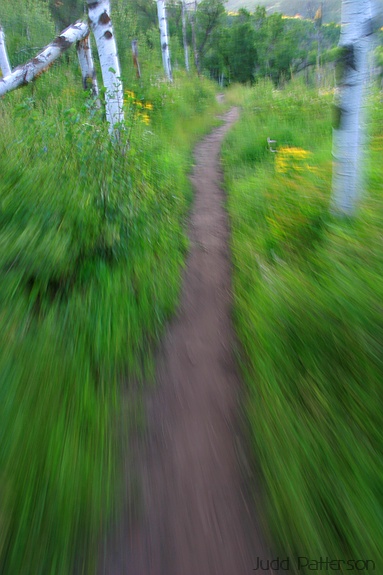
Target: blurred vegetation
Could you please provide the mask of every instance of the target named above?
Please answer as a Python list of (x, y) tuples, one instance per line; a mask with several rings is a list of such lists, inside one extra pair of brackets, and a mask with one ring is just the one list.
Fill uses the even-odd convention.
[[(188, 244), (183, 229), (192, 194), (187, 176), (194, 141), (211, 127), (215, 88), (208, 80), (184, 73), (179, 2), (169, 2), (168, 12), (175, 83), (169, 86), (163, 79), (155, 3), (150, 0), (114, 0), (112, 6), (126, 98), (126, 123), (120, 145), (110, 144), (102, 110), (82, 90), (76, 55), (73, 49), (34, 84), (1, 99), (0, 186), (0, 329), (1, 336), (0, 367), (0, 571), (7, 575), (94, 573), (94, 553), (107, 520), (114, 512), (114, 498), (120, 473), (117, 465), (121, 419), (129, 427), (140, 423), (139, 407), (125, 400), (153, 371), (151, 352), (177, 302), (181, 272)], [(381, 568), (382, 479), (379, 465), (383, 443), (381, 430), (382, 330), (381, 171), (382, 109), (379, 94), (371, 98), (370, 153), (367, 174), (368, 190), (356, 221), (334, 221), (328, 211), (331, 183), (331, 111), (333, 72), (339, 29), (334, 23), (321, 28), (322, 63), (329, 63), (320, 95), (297, 81), (275, 89), (302, 72), (307, 83), (314, 84), (318, 33), (313, 22), (286, 19), (258, 8), (252, 13), (224, 14), (217, 2), (206, 0), (197, 7), (197, 48), (201, 49), (203, 74), (227, 82), (258, 83), (256, 88), (232, 87), (226, 100), (243, 106), (243, 118), (227, 139), (224, 160), (233, 232), (232, 247), (235, 269), (236, 326), (243, 345), (243, 367), (249, 387), (248, 415), (264, 475), (269, 533), (281, 552), (297, 555), (370, 558)], [(83, 12), (83, 2), (1, 0), (0, 13), (12, 66), (23, 63)], [(143, 79), (138, 82), (132, 62), (131, 40), (137, 38)], [(221, 16), (209, 28), (209, 10), (213, 3)], [(270, 152), (266, 138), (276, 139), (277, 153)]]
[(7, 50), (12, 68), (17, 66), (25, 62), (35, 55), (40, 49), (53, 40), (55, 33), (55, 28), (53, 19), (45, 0), (1, 0), (0, 7), (0, 23), (4, 30)]
[[(321, 3), (323, 7), (323, 15), (325, 23), (332, 22), (340, 23), (341, 9), (341, 0), (258, 0), (257, 4), (261, 5), (270, 13), (279, 12), (293, 17), (298, 14), (304, 18), (313, 19)], [(227, 0), (227, 9), (232, 11), (244, 8), (252, 10), (254, 6), (254, 0)], [(378, 0), (379, 4), (382, 1)]]
[[(163, 81), (160, 50), (142, 50), (141, 57), (145, 78), (138, 83), (131, 60), (130, 43), (122, 37), (124, 20), (115, 20), (124, 72), (126, 123), (119, 144), (111, 145), (102, 107), (99, 111), (88, 94), (82, 91), (81, 76), (74, 50), (31, 85), (4, 97), (0, 103), (1, 140), (0, 145), (0, 266), (2, 277), (0, 284), (0, 494), (0, 572), (9, 575), (93, 573), (101, 533), (115, 509), (114, 505), (123, 473), (118, 464), (120, 449), (126, 449), (128, 436), (121, 440), (121, 420), (128, 429), (140, 422), (139, 403), (130, 401), (143, 378), (150, 378), (153, 371), (151, 353), (162, 332), (164, 323), (176, 306), (187, 245), (184, 228), (192, 191), (187, 176), (192, 163), (191, 150), (197, 138), (212, 126), (216, 88), (206, 79), (187, 78), (181, 71), (172, 86)], [(8, 29), (6, 36), (12, 55), (19, 47)], [(53, 38), (48, 11), (43, 13), (48, 25), (47, 42)], [(31, 36), (31, 46), (44, 38)]]
[(332, 50), (338, 44), (340, 28), (335, 24), (328, 24), (318, 28), (314, 21), (286, 18), (280, 13), (268, 14), (264, 8), (259, 6), (251, 13), (242, 8), (236, 13), (227, 13), (225, 24), (214, 31), (214, 41), (204, 57), (204, 65), (212, 77), (218, 80), (223, 76), (225, 85), (232, 82), (253, 83), (260, 78), (269, 77), (277, 85), (281, 82), (290, 80), (292, 76), (299, 73), (305, 75), (306, 81), (315, 82), (315, 71), (318, 53), (318, 38), (320, 43), (319, 58), (320, 65), (333, 63)]
[[(223, 155), (232, 231), (232, 251), (234, 266), (235, 323), (243, 348), (242, 365), (248, 387), (247, 412), (255, 448), (262, 471), (265, 500), (265, 527), (280, 556), (320, 558), (367, 559), (375, 560), (377, 573), (382, 571), (382, 449), (383, 320), (381, 314), (383, 259), (381, 237), (383, 222), (382, 184), (383, 172), (379, 159), (382, 148), (382, 108), (379, 94), (371, 95), (368, 153), (366, 157), (366, 194), (362, 199), (358, 218), (352, 221), (337, 221), (329, 213), (331, 186), (331, 118), (332, 94), (319, 94), (297, 81), (277, 91), (271, 83), (261, 81), (255, 89), (234, 87), (227, 97), (233, 102), (242, 102), (243, 117), (226, 138)], [(269, 151), (267, 137), (275, 141), (276, 153)]]

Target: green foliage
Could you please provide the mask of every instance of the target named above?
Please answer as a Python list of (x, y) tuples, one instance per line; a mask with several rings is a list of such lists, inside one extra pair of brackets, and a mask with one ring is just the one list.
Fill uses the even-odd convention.
[(230, 71), (231, 80), (234, 82), (253, 82), (256, 68), (258, 64), (258, 57), (256, 36), (256, 31), (252, 23), (250, 14), (244, 10), (241, 10), (238, 17), (234, 18), (233, 23), (230, 29), (228, 37), (223, 44), (227, 46), (226, 55), (227, 53), (227, 64)]
[(257, 79), (268, 77), (272, 79), (276, 85), (290, 78), (293, 74), (316, 64), (318, 49), (318, 37), (320, 37), (320, 55), (322, 63), (333, 61), (329, 52), (334, 49), (338, 42), (339, 36), (339, 25), (322, 26), (319, 33), (313, 21), (290, 18), (284, 18), (279, 12), (268, 15), (264, 9), (258, 6), (252, 14), (241, 8), (237, 14), (229, 13), (226, 18), (222, 19), (212, 35), (210, 45), (203, 55), (203, 68), (209, 72), (211, 77), (218, 79), (224, 74), (227, 82), (253, 83)]
[(221, 23), (225, 10), (223, 0), (201, 0), (197, 6), (196, 21), (196, 27), (197, 47), (200, 57), (202, 58), (211, 45), (212, 41), (212, 34), (214, 30)]
[[(191, 165), (191, 148), (197, 137), (209, 127), (206, 112), (215, 106), (214, 87), (205, 80), (178, 78), (172, 87), (162, 81), (143, 83), (126, 96), (126, 125), (119, 144), (111, 145), (102, 113), (82, 91), (77, 69), (71, 62), (58, 64), (33, 85), (6, 96), (0, 104), (2, 135), (0, 146), (0, 267), (2, 278), (0, 285), (0, 442), (0, 525), (0, 569), (2, 573), (44, 574), (95, 573), (96, 551), (108, 519), (115, 510), (114, 496), (118, 491), (120, 449), (127, 449), (117, 434), (119, 420), (126, 421), (126, 439), (131, 426), (140, 418), (137, 399), (133, 400), (132, 380), (137, 382), (152, 374), (151, 352), (177, 302), (181, 271), (187, 247), (184, 226), (191, 194), (187, 173)], [(129, 377), (124, 389), (120, 382)]]
[[(336, 221), (328, 213), (331, 185), (331, 98), (308, 91), (302, 84), (288, 86), (282, 91), (273, 90), (271, 85), (260, 84), (256, 89), (236, 91), (232, 98), (242, 97), (243, 117), (227, 138), (224, 151), (224, 162), (233, 236), (235, 317), (237, 329), (243, 346), (243, 367), (248, 387), (247, 412), (256, 454), (262, 470), (265, 498), (265, 526), (278, 553), (292, 557), (368, 558), (375, 562), (377, 572), (382, 570), (382, 517), (383, 513), (381, 455), (383, 447), (381, 383), (383, 379), (383, 325), (381, 313), (383, 260), (381, 246), (383, 211), (381, 195), (383, 172), (377, 159), (382, 141), (381, 105), (377, 95), (371, 103), (374, 116), (371, 126), (371, 161), (369, 173), (369, 194), (365, 196), (357, 221)], [(277, 140), (275, 154), (268, 150), (267, 137)]]
[(60, 31), (62, 30), (84, 16), (84, 8), (85, 0), (48, 0), (49, 8), (51, 12), (53, 18), (56, 24)]
[(158, 26), (157, 8), (155, 0), (123, 0), (123, 2), (129, 9), (134, 11), (135, 15), (138, 17), (139, 25), (142, 30), (146, 30), (155, 26), (159, 27)]
[[(277, 11), (290, 16), (294, 16), (298, 14), (304, 18), (308, 18), (313, 19), (317, 10), (322, 3), (323, 7), (323, 20), (325, 23), (334, 22), (340, 22), (341, 8), (341, 0), (281, 0), (277, 2), (273, 0), (259, 0), (257, 3), (268, 9), (268, 13)], [(253, 10), (255, 3), (251, 0), (227, 0), (227, 9), (232, 11), (242, 8)], [(377, 1), (381, 4), (381, 0)]]
[(36, 52), (52, 41), (55, 36), (55, 31), (53, 22), (46, 3), (44, 0), (2, 0), (0, 4), (0, 22), (4, 30), (5, 34), (7, 49), (12, 68), (23, 63), (35, 55)]

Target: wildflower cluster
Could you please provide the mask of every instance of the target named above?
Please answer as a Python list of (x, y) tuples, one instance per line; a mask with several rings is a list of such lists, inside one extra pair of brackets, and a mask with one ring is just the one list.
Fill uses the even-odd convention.
[(311, 156), (310, 152), (301, 148), (293, 147), (280, 147), (276, 155), (276, 162), (275, 164), (277, 173), (287, 173), (293, 171), (302, 171), (308, 168), (308, 164), (304, 161)]
[(124, 104), (129, 106), (132, 111), (132, 115), (134, 119), (138, 119), (146, 125), (150, 125), (150, 117), (148, 112), (153, 110), (153, 104), (149, 102), (145, 102), (136, 98), (136, 94), (132, 91), (126, 90), (125, 95)]

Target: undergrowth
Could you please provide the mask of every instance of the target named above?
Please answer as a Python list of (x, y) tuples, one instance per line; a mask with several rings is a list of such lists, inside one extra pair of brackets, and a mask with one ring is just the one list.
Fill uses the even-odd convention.
[[(118, 144), (111, 144), (102, 112), (82, 90), (74, 60), (55, 66), (32, 86), (6, 96), (0, 104), (2, 139), (0, 145), (0, 342), (0, 494), (0, 571), (5, 574), (61, 574), (94, 572), (95, 554), (102, 531), (114, 508), (118, 475), (118, 420), (130, 384), (151, 376), (152, 368), (151, 352), (177, 302), (187, 243), (184, 230), (191, 194), (188, 178), (193, 143), (213, 124), (211, 111), (215, 109), (214, 87), (207, 81), (179, 75), (173, 86), (161, 80), (137, 83), (126, 92), (126, 125)], [(125, 425), (138, 424), (132, 406), (128, 406), (130, 421)]]
[[(242, 118), (226, 138), (223, 155), (231, 218), (236, 328), (243, 346), (243, 367), (248, 389), (247, 412), (255, 449), (262, 471), (265, 497), (264, 524), (277, 553), (291, 558), (290, 566), (293, 573), (297, 557), (374, 561), (377, 573), (382, 571), (383, 521), (382, 474), (382, 410), (383, 352), (382, 285), (383, 259), (381, 245), (383, 218), (382, 188), (383, 174), (378, 158), (382, 134), (382, 113), (379, 95), (370, 97), (369, 159), (366, 163), (366, 195), (361, 199), (356, 219), (344, 221), (332, 217), (329, 210), (331, 187), (331, 115), (332, 95), (314, 93), (299, 83), (290, 84), (283, 90), (275, 90), (271, 84), (263, 83), (252, 89), (236, 88), (231, 97), (243, 104)], [(301, 568), (299, 574), (317, 569), (311, 562), (311, 567)], [(278, 152), (271, 152), (266, 138), (277, 141), (270, 146)], [(345, 563), (338, 573), (348, 570)]]

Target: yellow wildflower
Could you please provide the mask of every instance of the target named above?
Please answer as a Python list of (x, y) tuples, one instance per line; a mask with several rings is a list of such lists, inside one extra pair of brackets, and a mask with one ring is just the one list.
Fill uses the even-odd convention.
[(144, 113), (140, 115), (142, 122), (146, 124), (147, 126), (150, 123), (150, 119), (148, 115), (149, 114)]
[(304, 168), (304, 164), (302, 164), (302, 161), (308, 158), (311, 154), (310, 152), (301, 148), (293, 147), (280, 147), (276, 155), (276, 171), (279, 173), (285, 173), (292, 170), (295, 171), (302, 171)]
[(125, 94), (128, 98), (133, 99), (135, 98), (135, 93), (133, 91), (125, 90)]

